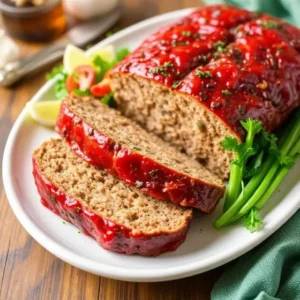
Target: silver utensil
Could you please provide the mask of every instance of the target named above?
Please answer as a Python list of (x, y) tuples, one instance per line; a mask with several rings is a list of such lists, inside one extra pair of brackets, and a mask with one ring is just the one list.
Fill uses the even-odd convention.
[(104, 33), (116, 23), (120, 16), (120, 10), (118, 9), (107, 15), (99, 17), (90, 21), (76, 26), (67, 32), (67, 39), (62, 42), (57, 42), (50, 45), (32, 56), (19, 61), (10, 63), (5, 65), (4, 68), (0, 69), (0, 86), (9, 86), (16, 82), (25, 76), (40, 70), (49, 64), (54, 62), (63, 56), (65, 48), (69, 43), (73, 44), (78, 47), (82, 47), (93, 41), (99, 36)]

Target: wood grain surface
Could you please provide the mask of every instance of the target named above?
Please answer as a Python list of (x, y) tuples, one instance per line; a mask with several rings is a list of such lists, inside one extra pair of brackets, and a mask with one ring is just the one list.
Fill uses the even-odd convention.
[[(193, 277), (174, 281), (159, 283), (134, 283), (118, 281), (97, 276), (82, 271), (63, 262), (45, 250), (29, 236), (16, 219), (7, 201), (1, 179), (0, 188), (0, 222), (1, 226), (0, 235), (0, 300), (34, 300), (79, 299), (88, 300), (92, 299), (111, 300), (169, 300), (210, 299), (210, 294), (213, 284), (222, 272), (221, 268)], [(27, 79), (8, 89), (0, 88), (0, 158), (2, 163), (3, 151), (8, 134), (15, 120), (27, 101), (31, 98), (45, 81), (45, 74), (50, 70), (44, 72)], [(183, 8), (199, 6), (201, 0), (122, 0), (121, 4), (122, 8), (122, 18), (118, 24), (122, 28), (155, 15)], [(41, 46), (18, 42), (22, 50), (23, 55), (28, 55), (38, 50)], [(0, 171), (2, 176), (2, 166)]]

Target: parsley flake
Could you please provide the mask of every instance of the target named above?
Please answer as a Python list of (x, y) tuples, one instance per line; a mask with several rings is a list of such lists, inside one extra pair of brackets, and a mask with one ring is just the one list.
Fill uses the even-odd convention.
[(205, 71), (197, 70), (196, 73), (197, 76), (201, 78), (212, 78), (212, 76), (211, 72), (207, 71)]
[(175, 80), (177, 81), (174, 81), (171, 87), (172, 89), (176, 89), (180, 84), (181, 83), (180, 80)]
[(268, 29), (281, 29), (283, 26), (283, 24), (281, 24), (273, 20), (262, 20), (260, 23), (263, 28)]
[(183, 31), (180, 33), (184, 36), (188, 37), (192, 35), (192, 32), (190, 31)]
[(161, 66), (156, 67), (149, 70), (149, 73), (158, 74), (159, 74), (165, 77), (169, 75), (168, 74), (169, 70), (174, 68), (174, 66), (172, 62), (168, 61), (169, 62), (166, 62)]
[(222, 94), (227, 95), (232, 95), (232, 92), (230, 90), (224, 89), (226, 90), (222, 90)]
[(217, 59), (222, 53), (226, 52), (226, 43), (222, 41), (217, 41), (217, 42), (213, 44), (213, 48), (217, 50), (215, 51), (213, 55), (214, 59)]
[(218, 49), (224, 48), (226, 46), (225, 42), (221, 41), (218, 41), (213, 44), (213, 48)]

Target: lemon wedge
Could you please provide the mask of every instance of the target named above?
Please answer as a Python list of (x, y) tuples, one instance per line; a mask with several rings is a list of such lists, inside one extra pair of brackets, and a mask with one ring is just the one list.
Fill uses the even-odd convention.
[(74, 69), (80, 65), (90, 65), (91, 63), (91, 58), (85, 55), (85, 51), (82, 50), (70, 44), (66, 47), (64, 54), (63, 61), (63, 65), (66, 72), (70, 74), (74, 71)]
[(28, 102), (26, 105), (27, 110), (32, 118), (37, 122), (42, 125), (50, 127), (54, 127), (59, 113), (61, 101), (42, 101), (40, 102), (34, 102), (36, 103)]
[(87, 56), (91, 58), (91, 62), (93, 60), (95, 56), (99, 56), (104, 60), (110, 62), (114, 60), (115, 58), (115, 49), (112, 45), (108, 45), (108, 46), (96, 49), (95, 49)]
[(70, 44), (66, 47), (66, 48), (63, 59), (63, 63), (65, 71), (70, 74), (71, 73), (79, 66), (82, 65), (93, 65), (92, 63), (95, 56), (99, 55), (103, 60), (108, 61), (112, 61), (115, 57), (115, 51), (113, 46), (111, 45), (102, 48), (96, 49), (90, 53), (88, 55), (85, 51)]

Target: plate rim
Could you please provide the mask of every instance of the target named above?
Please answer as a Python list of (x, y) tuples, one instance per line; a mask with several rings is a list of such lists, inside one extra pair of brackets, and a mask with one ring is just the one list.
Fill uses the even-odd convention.
[[(213, 257), (204, 261), (194, 261), (184, 265), (178, 266), (173, 266), (161, 269), (137, 269), (114, 266), (82, 257), (78, 255), (51, 239), (47, 232), (42, 230), (26, 213), (22, 206), (14, 187), (15, 181), (12, 172), (12, 155), (17, 136), (27, 113), (25, 106), (14, 124), (9, 134), (5, 147), (3, 157), (2, 169), (4, 188), (9, 204), (18, 220), (26, 231), (42, 246), (52, 254), (66, 262), (78, 268), (94, 274), (114, 279), (139, 282), (154, 282), (172, 280), (183, 278), (198, 274), (215, 268), (237, 258), (255, 247), (266, 239), (287, 221), (300, 207), (300, 202), (290, 206), (284, 218), (279, 219), (272, 228), (267, 228), (260, 232), (256, 233), (255, 239), (238, 248), (233, 251), (225, 251), (218, 255), (217, 258)], [(89, 51), (109, 44), (137, 30), (138, 31), (148, 27), (157, 22), (180, 17), (192, 10), (192, 8), (188, 8), (171, 12), (153, 17), (140, 22), (128, 27), (98, 43), (92, 47)], [(55, 79), (53, 79), (43, 85), (31, 99), (30, 102), (36, 102), (55, 84)]]

